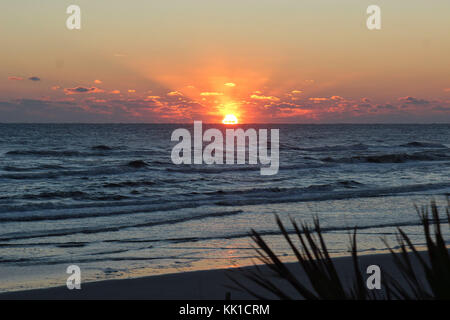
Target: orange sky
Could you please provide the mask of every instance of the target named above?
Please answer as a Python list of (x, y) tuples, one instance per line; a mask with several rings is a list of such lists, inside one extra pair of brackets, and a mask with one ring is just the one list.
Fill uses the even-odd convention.
[(366, 27), (366, 9), (373, 1), (346, 0), (342, 1), (247, 0), (235, 1), (178, 0), (168, 1), (76, 1), (82, 12), (82, 30), (68, 30), (65, 25), (66, 8), (72, 1), (41, 1), (23, 0), (3, 5), (0, 15), (0, 36), (2, 47), (0, 54), (0, 122), (189, 122), (196, 120), (219, 123), (227, 113), (235, 114), (241, 123), (264, 122), (286, 123), (373, 122), (448, 122), (450, 118), (450, 40), (450, 1), (437, 0), (431, 5), (419, 0), (377, 1), (382, 10), (382, 30), (370, 32)]

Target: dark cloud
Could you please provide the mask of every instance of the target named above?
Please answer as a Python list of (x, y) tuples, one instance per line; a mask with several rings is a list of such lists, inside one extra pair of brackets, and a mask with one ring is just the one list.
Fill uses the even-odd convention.
[(377, 105), (377, 107), (375, 108), (379, 109), (392, 110), (396, 109), (395, 106), (394, 106), (390, 104), (387, 104), (383, 105)]
[(430, 103), (431, 102), (423, 99), (419, 99), (411, 96), (406, 96), (408, 97), (402, 97), (398, 99), (400, 101), (407, 104), (421, 105), (425, 105)]
[(65, 88), (64, 91), (67, 95), (74, 94), (93, 93), (104, 92), (103, 90), (96, 87), (85, 87), (77, 86), (79, 87), (69, 88)]
[(40, 78), (36, 76), (31, 76), (33, 77), (29, 77), (28, 80), (35, 81), (40, 81), (41, 79)]

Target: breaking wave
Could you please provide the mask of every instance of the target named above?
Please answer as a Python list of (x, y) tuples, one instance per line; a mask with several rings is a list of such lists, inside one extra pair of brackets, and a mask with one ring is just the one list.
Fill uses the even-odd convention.
[(349, 157), (337, 158), (329, 157), (325, 158), (320, 159), (325, 162), (342, 163), (402, 163), (410, 161), (438, 161), (449, 160), (450, 158), (447, 154), (443, 153), (423, 152), (418, 152), (413, 154), (403, 153), (395, 154), (373, 155), (361, 155)]

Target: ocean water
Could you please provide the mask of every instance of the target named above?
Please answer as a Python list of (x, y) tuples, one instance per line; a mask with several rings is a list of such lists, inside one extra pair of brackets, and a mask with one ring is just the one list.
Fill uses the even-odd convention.
[[(383, 236), (395, 247), (395, 229), (399, 224), (419, 246), (424, 243), (413, 204), (424, 205), (434, 198), (441, 209), (445, 208), (450, 190), (450, 125), (243, 125), (242, 128), (280, 128), (280, 172), (275, 176), (261, 176), (259, 165), (173, 165), (170, 156), (174, 143), (170, 141), (172, 130), (181, 127), (192, 129), (192, 125), (116, 124), (0, 124), (0, 291), (7, 291), (61, 285), (65, 285), (67, 265), (75, 264), (81, 267), (83, 281), (121, 278), (252, 264), (257, 258), (248, 235), (251, 228), (261, 232), (277, 251), (289, 261), (292, 255), (279, 235), (274, 219), (276, 213), (288, 224), (290, 216), (299, 221), (311, 221), (314, 215), (319, 216), (330, 249), (334, 255), (348, 255), (348, 229), (358, 225), (358, 247), (363, 254), (384, 251)], [(448, 228), (442, 228), (448, 242), (450, 237)]]

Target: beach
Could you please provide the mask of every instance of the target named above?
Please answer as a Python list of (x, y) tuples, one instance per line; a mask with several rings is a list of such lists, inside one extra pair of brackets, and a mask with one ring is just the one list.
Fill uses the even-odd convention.
[[(259, 165), (177, 165), (171, 162), (171, 133), (179, 127), (193, 129), (192, 125), (124, 124), (1, 124), (0, 132), (3, 139), (0, 147), (0, 293), (53, 287), (65, 284), (67, 266), (74, 265), (81, 267), (83, 282), (104, 281), (250, 266), (257, 256), (248, 233), (253, 229), (260, 233), (285, 261), (295, 260), (275, 222), (275, 215), (279, 216), (290, 232), (294, 231), (289, 220), (310, 223), (315, 215), (319, 218), (328, 249), (333, 257), (348, 255), (348, 232), (358, 226), (358, 248), (361, 254), (375, 254), (387, 250), (382, 238), (395, 245), (396, 227), (401, 226), (415, 245), (424, 246), (423, 232), (414, 205), (429, 205), (430, 199), (435, 198), (445, 225), (446, 194), (450, 193), (450, 150), (449, 125), (239, 125), (244, 129), (280, 129), (280, 169), (277, 175), (261, 176)], [(443, 227), (444, 241), (450, 239), (449, 228)], [(204, 124), (205, 131), (215, 126)]]
[[(250, 294), (229, 287), (235, 286), (229, 278), (229, 275), (252, 289), (256, 289), (258, 293), (269, 299), (277, 298), (262, 289), (260, 289), (243, 276), (238, 269), (225, 269), (189, 272), (156, 276), (143, 277), (134, 279), (108, 280), (86, 283), (82, 283), (80, 290), (70, 290), (65, 286), (51, 288), (12, 292), (0, 294), (0, 300), (11, 299), (29, 299), (48, 300), (59, 299), (63, 300), (78, 299), (91, 299), (96, 300), (101, 299), (178, 300), (224, 300), (228, 292), (232, 300), (241, 300), (254, 299)], [(369, 276), (365, 272), (370, 265), (380, 266), (382, 278), (383, 273), (387, 273), (399, 282), (404, 283), (401, 275), (394, 264), (390, 254), (375, 254), (361, 256), (359, 261), (364, 280)], [(332, 258), (344, 285), (351, 286), (353, 268), (351, 257)], [(302, 284), (309, 284), (307, 278), (297, 263), (287, 263), (289, 269), (295, 274)], [(294, 298), (301, 298), (284, 280), (274, 279), (275, 283), (286, 292), (290, 292)], [(411, 256), (411, 260), (419, 278), (423, 280), (423, 274), (417, 260)], [(263, 266), (261, 269), (265, 274), (269, 274), (267, 267)], [(256, 267), (248, 267), (241, 269), (247, 271)], [(421, 251), (422, 256), (428, 254)]]

